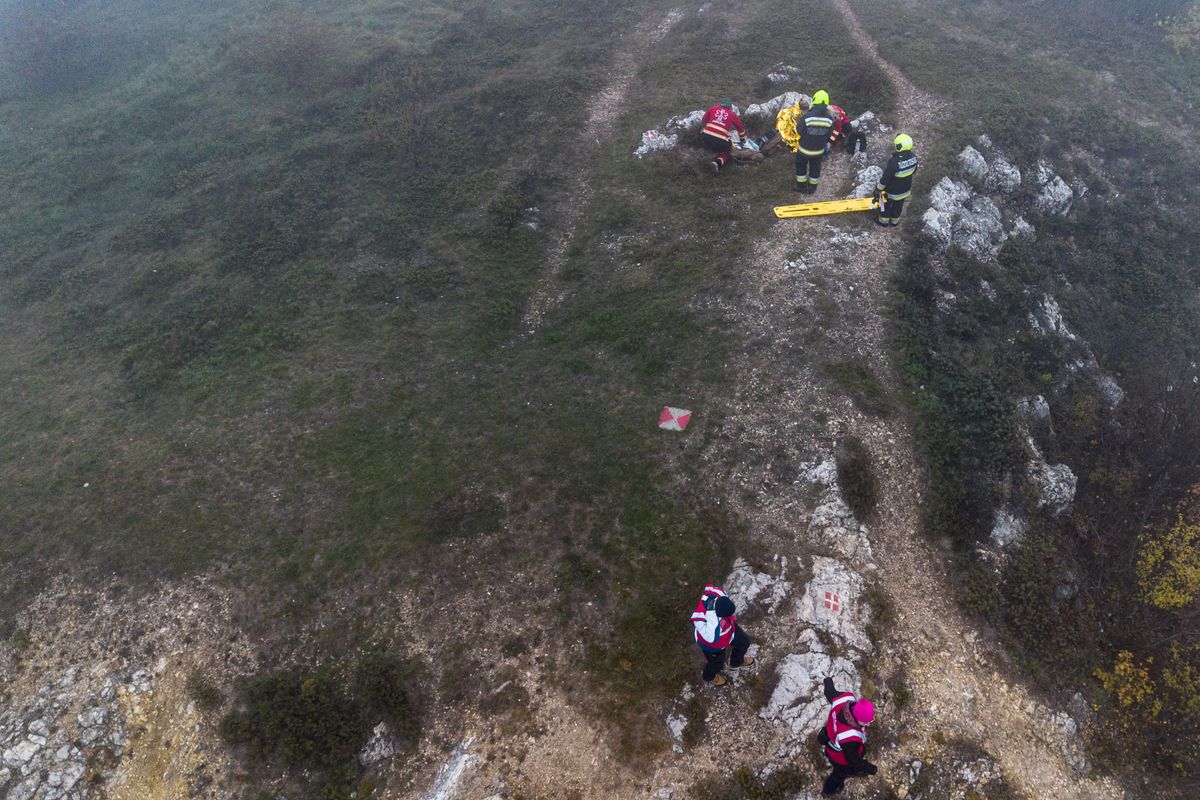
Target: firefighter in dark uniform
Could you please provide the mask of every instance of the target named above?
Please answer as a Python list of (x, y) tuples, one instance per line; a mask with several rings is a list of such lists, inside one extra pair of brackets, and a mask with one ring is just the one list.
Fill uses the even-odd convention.
[(834, 123), (833, 117), (829, 109), (829, 97), (826, 91), (820, 90), (813, 95), (811, 108), (800, 119), (797, 125), (799, 141), (795, 159), (795, 191), (810, 194), (815, 193), (820, 179), (822, 159), (826, 155)]
[(891, 227), (897, 226), (906, 200), (910, 197), (913, 177), (918, 165), (917, 156), (912, 152), (913, 144), (912, 137), (901, 132), (894, 140), (894, 153), (885, 167), (874, 192), (874, 200), (881, 205), (876, 222), (881, 226)]

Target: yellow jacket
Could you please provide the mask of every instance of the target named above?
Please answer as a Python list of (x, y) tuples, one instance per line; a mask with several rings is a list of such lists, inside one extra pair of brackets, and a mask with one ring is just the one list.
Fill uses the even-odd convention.
[(776, 128), (784, 142), (795, 152), (798, 150), (800, 137), (797, 127), (798, 122), (805, 112), (800, 103), (798, 103), (782, 109), (777, 115)]

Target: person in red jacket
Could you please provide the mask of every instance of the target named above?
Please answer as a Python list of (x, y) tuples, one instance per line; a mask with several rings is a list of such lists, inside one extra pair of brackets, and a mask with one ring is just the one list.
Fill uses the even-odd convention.
[(841, 792), (847, 777), (875, 775), (877, 767), (866, 760), (865, 753), (868, 726), (874, 720), (875, 710), (872, 701), (864, 699), (855, 699), (853, 693), (837, 691), (830, 676), (824, 679), (824, 693), (831, 706), (825, 726), (818, 734), (818, 741), (823, 745), (824, 753), (833, 768), (822, 789), (822, 796), (830, 796)]
[(729, 666), (736, 668), (753, 665), (755, 660), (744, 655), (751, 644), (750, 638), (738, 627), (735, 614), (736, 607), (723, 588), (707, 583), (691, 617), (696, 642), (708, 661), (702, 674), (704, 681), (718, 687), (727, 684), (727, 678), (721, 673), (726, 657), (726, 649), (731, 649)]
[(833, 124), (830, 136), (830, 141), (831, 149), (840, 145), (848, 141), (848, 137), (851, 131), (851, 121), (848, 115), (840, 106), (834, 105), (829, 105), (830, 115), (833, 119)]
[(732, 100), (725, 98), (707, 110), (702, 119), (701, 137), (705, 147), (716, 154), (711, 163), (714, 174), (719, 174), (721, 169), (729, 160), (732, 147), (731, 131), (736, 130), (740, 138), (745, 136), (744, 124), (732, 109)]

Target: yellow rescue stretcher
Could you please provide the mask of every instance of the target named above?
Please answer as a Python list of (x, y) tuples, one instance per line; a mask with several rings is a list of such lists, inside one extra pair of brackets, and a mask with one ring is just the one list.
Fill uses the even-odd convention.
[(779, 218), (784, 219), (860, 211), (867, 211), (878, 208), (878, 204), (870, 197), (836, 200), (774, 207), (774, 213)]

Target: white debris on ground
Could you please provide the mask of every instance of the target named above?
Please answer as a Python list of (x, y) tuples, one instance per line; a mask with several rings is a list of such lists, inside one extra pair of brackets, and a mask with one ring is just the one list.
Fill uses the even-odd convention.
[(640, 144), (634, 152), (635, 157), (642, 158), (653, 152), (670, 149), (676, 146), (680, 137), (676, 134), (665, 134), (656, 129), (643, 132)]
[(838, 689), (859, 694), (861, 690), (861, 678), (857, 667), (846, 658), (829, 655), (825, 647), (813, 631), (807, 629), (801, 634), (800, 645), (806, 651), (785, 656), (777, 666), (779, 681), (766, 705), (759, 712), (760, 718), (786, 725), (790, 730), (790, 754), (804, 749), (808, 736), (818, 729), (829, 708), (823, 689), (823, 679), (830, 676)]
[(874, 647), (865, 630), (871, 619), (871, 609), (864, 599), (865, 584), (861, 575), (837, 560), (818, 556), (813, 559), (812, 576), (796, 606), (796, 615), (804, 625), (822, 630), (844, 642), (846, 646), (864, 654), (872, 652)]
[(775, 577), (765, 572), (756, 572), (744, 558), (739, 557), (735, 560), (732, 571), (727, 577), (723, 585), (729, 596), (734, 602), (740, 613), (744, 610), (760, 605), (771, 615), (791, 592), (791, 583), (786, 580), (787, 558), (776, 556), (776, 562), (779, 566), (779, 576)]
[(830, 458), (807, 471), (806, 479), (823, 489), (809, 522), (808, 529), (812, 541), (825, 543), (843, 557), (863, 563), (870, 563), (873, 559), (866, 526), (858, 522), (845, 500), (838, 482), (837, 462)]
[(457, 745), (446, 762), (439, 769), (434, 779), (433, 787), (424, 796), (423, 800), (451, 800), (457, 796), (459, 787), (467, 770), (476, 761), (475, 756), (470, 753), (470, 747), (474, 740), (469, 736)]

